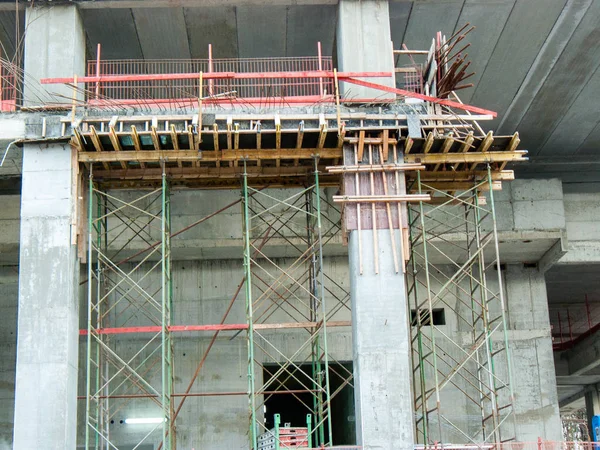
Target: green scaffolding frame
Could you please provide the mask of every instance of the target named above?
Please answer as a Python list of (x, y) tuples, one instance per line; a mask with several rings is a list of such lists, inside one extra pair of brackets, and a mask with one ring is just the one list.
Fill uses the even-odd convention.
[[(323, 248), (340, 230), (340, 223), (321, 214), (322, 201), (328, 202), (328, 207), (335, 208), (322, 194), (319, 184), (319, 175), (315, 159), (315, 170), (305, 188), (278, 196), (267, 189), (255, 189), (249, 186), (248, 175), (245, 165), (242, 179), (244, 258), (248, 355), (248, 369), (249, 437), (251, 449), (258, 450), (258, 436), (268, 431), (263, 420), (262, 407), (275, 390), (299, 399), (298, 392), (286, 388), (285, 381), (290, 380), (300, 385), (303, 392), (312, 394), (312, 404), (303, 403), (310, 412), (313, 446), (332, 446), (331, 399), (342, 390), (330, 391), (330, 373), (341, 379), (341, 386), (352, 385), (352, 373), (340, 364), (335, 371), (330, 364), (335, 361), (331, 356), (327, 346), (328, 326), (338, 313), (349, 308), (349, 293), (326, 274), (323, 265)], [(287, 353), (277, 346), (277, 330), (296, 329), (299, 334), (297, 345)], [(286, 245), (288, 255), (284, 261), (270, 256), (271, 245)], [(278, 368), (270, 373), (264, 366), (269, 363), (279, 363)], [(268, 376), (263, 380), (257, 369), (267, 370)], [(302, 369), (303, 364), (310, 366), (310, 373)]]
[[(134, 401), (142, 416), (163, 418), (162, 422), (139, 435), (138, 445), (144, 442), (158, 443), (166, 450), (175, 449), (175, 436), (173, 418), (173, 350), (170, 330), (172, 310), (170, 203), (169, 186), (164, 172), (160, 188), (148, 191), (128, 191), (119, 195), (102, 190), (95, 183), (91, 166), (88, 189), (87, 334), (85, 446), (96, 450), (117, 448), (112, 439), (110, 424), (124, 407)], [(134, 254), (133, 241), (139, 241), (150, 246), (145, 250)], [(151, 327), (153, 331), (145, 333), (127, 333), (138, 327)], [(109, 332), (109, 328), (118, 328), (121, 332)]]
[[(428, 445), (440, 442), (465, 442), (470, 444), (499, 443), (514, 440), (515, 432), (510, 350), (508, 340), (507, 312), (505, 303), (491, 171), (488, 165), (487, 177), (473, 182), (472, 188), (459, 192), (441, 191), (424, 182), (417, 176), (415, 189), (420, 193), (431, 193), (435, 202), (429, 204), (422, 202), (409, 206), (410, 241), (411, 255), (407, 270), (407, 291), (412, 312), (411, 335), (416, 439), (418, 443)], [(440, 324), (435, 323), (434, 311), (441, 306), (457, 320), (456, 332), (449, 332)], [(457, 412), (457, 402), (464, 402), (466, 414), (461, 418)], [(489, 194), (486, 198), (482, 196), (485, 191)]]

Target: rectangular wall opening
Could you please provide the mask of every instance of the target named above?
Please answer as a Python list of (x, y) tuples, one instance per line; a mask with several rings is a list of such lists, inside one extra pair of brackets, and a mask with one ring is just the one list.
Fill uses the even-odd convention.
[[(268, 430), (274, 427), (274, 414), (281, 414), (281, 427), (286, 423), (290, 423), (292, 427), (306, 427), (306, 415), (312, 413), (314, 397), (311, 392), (298, 392), (304, 390), (312, 372), (310, 364), (299, 364), (300, 369), (309, 376), (304, 376), (297, 374), (290, 376), (289, 372), (284, 371), (265, 390), (278, 392), (277, 393), (265, 396), (265, 425)], [(355, 445), (356, 440), (354, 400), (354, 390), (351, 383), (347, 383), (348, 373), (352, 373), (353, 367), (352, 362), (329, 363), (330, 390), (332, 397), (330, 411), (331, 415), (333, 440), (333, 445)], [(281, 364), (264, 364), (263, 377), (265, 382), (281, 368)], [(295, 391), (287, 394), (286, 391)]]
[[(432, 310), (431, 316), (427, 310), (421, 310), (421, 315), (422, 325), (428, 326), (432, 324), (435, 325), (446, 325), (445, 314), (444, 308), (437, 308)], [(416, 310), (411, 310), (411, 326), (417, 326), (417, 314)]]

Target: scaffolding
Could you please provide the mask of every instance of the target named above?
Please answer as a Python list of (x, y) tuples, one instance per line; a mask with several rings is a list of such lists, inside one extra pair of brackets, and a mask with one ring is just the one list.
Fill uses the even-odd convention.
[[(495, 188), (489, 164), (487, 174), (474, 182), (470, 188), (457, 192), (442, 191), (423, 181), (418, 173), (414, 182), (418, 191), (431, 193), (433, 201), (429, 204), (422, 202), (409, 206), (410, 254), (407, 277), (407, 290), (411, 311), (411, 329), (415, 423), (418, 443), (429, 445), (438, 442), (464, 442), (469, 444), (502, 443), (513, 440), (515, 435), (515, 420), (508, 339), (507, 316), (503, 287), (493, 192)], [(468, 413), (465, 417), (455, 417), (457, 402), (466, 405)], [(455, 320), (453, 332), (446, 329), (446, 319)], [(444, 318), (435, 317), (440, 308), (447, 310)]]
[[(162, 442), (164, 450), (175, 449), (175, 433), (171, 433), (173, 410), (173, 386), (171, 324), (172, 289), (171, 285), (170, 214), (169, 188), (165, 175), (159, 188), (150, 191), (132, 192), (125, 196), (117, 196), (97, 187), (90, 168), (88, 206), (88, 253), (87, 306), (88, 310), (87, 339), (86, 416), (85, 443), (87, 449), (102, 449), (117, 448), (110, 431), (110, 426), (125, 407), (131, 404), (143, 411), (144, 416), (158, 419), (156, 424), (140, 436), (137, 446), (148, 440)], [(133, 241), (143, 242), (149, 246), (140, 259), (133, 263), (130, 246)]]
[[(245, 163), (242, 184), (244, 239), (244, 256), (248, 354), (248, 385), (250, 424), (250, 445), (253, 450), (258, 449), (258, 436), (268, 431), (262, 411), (269, 398), (277, 393), (292, 396), (305, 407), (312, 419), (310, 440), (315, 447), (331, 447), (332, 441), (331, 401), (346, 385), (352, 386), (352, 372), (339, 363), (333, 368), (330, 363), (335, 362), (327, 346), (328, 328), (350, 326), (349, 320), (336, 320), (349, 311), (349, 292), (338, 282), (328, 275), (323, 265), (324, 246), (340, 232), (340, 224), (335, 218), (323, 215), (321, 209), (322, 201), (335, 211), (335, 207), (324, 195), (319, 184), (319, 173), (316, 158), (313, 173), (307, 179), (303, 189), (274, 192), (270, 189), (257, 189), (250, 187)], [(282, 245), (288, 247), (285, 261), (270, 256), (272, 247)], [(281, 331), (289, 333), (291, 329), (296, 341), (286, 344), (288, 351), (282, 350)], [(340, 387), (332, 392), (330, 377), (337, 377)], [(299, 394), (310, 394), (310, 400), (302, 399)], [(291, 384), (299, 389), (290, 389)]]

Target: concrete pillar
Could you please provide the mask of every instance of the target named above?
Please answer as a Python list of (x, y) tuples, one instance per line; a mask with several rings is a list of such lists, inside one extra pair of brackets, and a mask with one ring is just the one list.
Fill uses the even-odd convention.
[(76, 257), (75, 246), (71, 245), (71, 222), (73, 207), (72, 188), (72, 151), (68, 143), (40, 147), (26, 144), (24, 148), (22, 184), (20, 245), (18, 324), (14, 432), (14, 450), (63, 450), (76, 448), (77, 373), (78, 367), (78, 281), (79, 267)]
[(593, 439), (593, 432), (592, 421), (593, 417), (600, 414), (600, 393), (598, 390), (598, 386), (594, 386), (590, 391), (586, 392), (585, 397), (586, 414), (587, 416), (589, 435), (590, 433), (590, 439)]
[[(389, 230), (378, 230), (379, 275), (374, 272), (373, 230), (361, 230), (363, 272), (361, 276), (359, 267), (361, 255), (358, 246), (358, 231), (351, 231), (348, 246), (352, 309), (357, 445), (362, 445), (364, 450), (377, 449), (412, 450), (414, 445), (414, 421), (410, 378), (411, 374), (409, 333), (404, 275), (394, 271)], [(396, 243), (401, 235), (397, 231)]]
[[(82, 21), (77, 7), (73, 4), (69, 5), (34, 6), (26, 9), (26, 22), (24, 68), (28, 76), (24, 79), (24, 105), (29, 106), (38, 106), (44, 102), (56, 102), (69, 103), (73, 95), (73, 88), (62, 85), (41, 85), (38, 81), (42, 78), (84, 76), (86, 67), (86, 39)], [(84, 97), (78, 93), (78, 99)]]
[[(388, 78), (369, 78), (363, 80), (395, 88), (393, 52), (390, 27), (389, 5), (387, 0), (340, 0), (338, 8), (337, 45), (337, 63), (339, 71), (348, 72), (391, 72), (392, 76)], [(346, 83), (341, 83), (340, 89), (342, 94), (349, 98), (394, 99), (396, 95), (379, 90), (372, 89)]]
[(548, 307), (544, 274), (534, 267), (528, 268), (520, 264), (509, 264), (506, 269), (505, 276), (509, 318), (509, 343), (512, 361), (515, 398), (514, 405), (517, 421), (516, 437), (518, 441), (535, 442), (539, 436), (546, 440), (558, 441), (562, 440), (562, 428), (560, 418)]

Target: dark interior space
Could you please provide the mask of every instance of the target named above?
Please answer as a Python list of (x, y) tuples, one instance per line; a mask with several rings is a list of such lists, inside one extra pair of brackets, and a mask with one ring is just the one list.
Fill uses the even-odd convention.
[[(347, 384), (348, 374), (353, 372), (352, 362), (329, 363), (329, 372), (331, 400), (331, 414), (333, 441), (333, 445), (354, 445), (356, 441), (355, 435), (354, 392), (351, 379)], [(281, 414), (281, 427), (288, 423), (293, 427), (306, 427), (306, 418), (313, 407), (314, 396), (310, 393), (273, 394), (265, 397), (265, 426), (269, 429), (274, 428), (274, 414)], [(271, 391), (300, 391), (311, 385), (311, 364), (300, 364), (300, 371), (295, 371), (293, 378), (287, 371), (278, 376), (265, 390)], [(275, 374), (282, 365), (276, 364), (268, 364), (264, 366), (263, 375), (265, 382)], [(316, 431), (313, 431), (313, 446), (315, 442)], [(324, 431), (327, 437), (327, 426)]]

